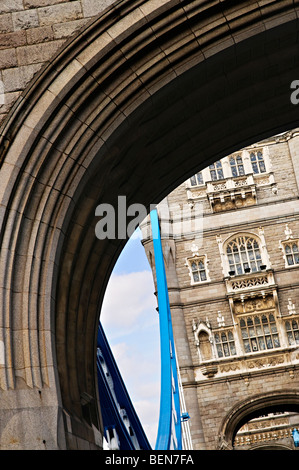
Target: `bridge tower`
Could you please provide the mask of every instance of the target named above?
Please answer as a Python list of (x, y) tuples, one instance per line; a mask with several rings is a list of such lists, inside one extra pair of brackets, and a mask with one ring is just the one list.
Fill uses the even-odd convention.
[[(244, 148), (215, 162), (193, 176), (168, 195), (158, 206), (176, 351), (187, 409), (190, 416), (190, 429), (194, 449), (296, 449), (293, 438), (299, 425), (299, 260), (299, 181), (295, 171), (299, 164), (299, 131), (297, 129)], [(148, 220), (142, 226), (144, 247), (156, 278), (153, 256), (152, 234)]]

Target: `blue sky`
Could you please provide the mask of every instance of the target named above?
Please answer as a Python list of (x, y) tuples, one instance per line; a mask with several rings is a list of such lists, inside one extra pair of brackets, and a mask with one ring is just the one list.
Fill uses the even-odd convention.
[(157, 302), (154, 292), (154, 287), (151, 270), (141, 243), (141, 233), (138, 228), (131, 238), (127, 243), (116, 264), (107, 287), (101, 313), (101, 320), (104, 330), (130, 396), (146, 434), (153, 448), (155, 447), (159, 416), (160, 390), (160, 349), (159, 320), (157, 310)]

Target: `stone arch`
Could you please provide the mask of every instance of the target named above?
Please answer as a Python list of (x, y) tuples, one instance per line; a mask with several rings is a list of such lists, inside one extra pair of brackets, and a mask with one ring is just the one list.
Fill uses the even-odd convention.
[[(280, 1), (263, 9), (256, 6), (248, 12), (241, 4), (234, 6), (228, 1), (217, 4), (192, 0), (186, 9), (180, 1), (124, 0), (114, 4), (67, 43), (26, 89), (1, 127), (0, 154), (1, 200), (1, 257), (0, 261), (2, 338), (4, 345), (4, 364), (0, 371), (0, 386), (12, 408), (17, 410), (22, 400), (41, 411), (29, 422), (34, 449), (41, 442), (39, 422), (50, 414), (54, 432), (47, 434), (47, 448), (78, 448), (85, 441), (91, 446), (100, 446), (101, 423), (96, 382), (95, 356), (96, 330), (102, 298), (113, 266), (126, 239), (101, 241), (95, 238), (95, 208), (101, 201), (117, 207), (118, 194), (126, 195), (128, 204), (138, 202), (147, 206), (158, 202), (180, 183), (207, 164), (247, 144), (298, 125), (298, 111), (290, 101), (290, 84), (299, 73), (296, 59), (298, 44), (297, 8)], [(0, 409), (2, 423), (10, 430), (8, 411)], [(1, 448), (9, 448), (9, 436), (2, 437)], [(251, 74), (253, 68), (264, 71), (259, 74)], [(200, 429), (200, 417), (195, 421)], [(198, 445), (205, 447), (202, 438)]]
[(219, 433), (219, 443), (218, 448), (224, 450), (233, 448), (233, 444), (234, 438), (238, 430), (248, 421), (262, 414), (278, 411), (293, 411), (298, 412), (299, 408), (299, 392), (296, 390), (281, 390), (252, 396), (235, 404), (223, 420)]

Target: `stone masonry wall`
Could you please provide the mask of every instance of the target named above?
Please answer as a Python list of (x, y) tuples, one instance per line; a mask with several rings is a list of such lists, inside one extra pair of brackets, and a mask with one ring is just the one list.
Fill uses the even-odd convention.
[(115, 1), (112, 0), (1, 0), (0, 5), (0, 78), (1, 82), (0, 97), (0, 124), (27, 85), (37, 72), (50, 61), (53, 56), (62, 48), (65, 42), (81, 28), (91, 21)]

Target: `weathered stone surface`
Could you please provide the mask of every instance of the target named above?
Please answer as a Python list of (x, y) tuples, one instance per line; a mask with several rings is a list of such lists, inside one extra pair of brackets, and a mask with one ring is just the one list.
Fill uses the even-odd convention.
[[(6, 407), (1, 416), (2, 448), (14, 448), (16, 443), (10, 441), (11, 433), (24, 449), (45, 441), (48, 448), (95, 448), (94, 426), (100, 429), (94, 367), (94, 334), (107, 280), (124, 240), (106, 240), (100, 243), (95, 236), (95, 206), (101, 201), (114, 204), (120, 191), (131, 200), (147, 205), (157, 202), (199, 166), (209, 163), (219, 156), (286, 128), (296, 121), (298, 111), (289, 101), (290, 81), (297, 76), (298, 22), (284, 23), (297, 11), (296, 4), (277, 1), (263, 16), (258, 5), (249, 15), (233, 16), (230, 3), (231, 22), (225, 15), (227, 3), (192, 1), (187, 6), (175, 0), (159, 2), (152, 0), (118, 2), (105, 12), (104, 18), (94, 2), (43, 0), (1, 2), (1, 11), (8, 22), (4, 33), (26, 33), (27, 44), (17, 45), (16, 40), (0, 51), (1, 78), (5, 80), (10, 100), (0, 112), (4, 119), (0, 139), (1, 165), (0, 205), (1, 223), (0, 293), (1, 337), (4, 346), (5, 364), (0, 371), (1, 400)], [(83, 420), (80, 398), (83, 391), (95, 399), (90, 423)], [(193, 420), (198, 448), (205, 445), (199, 407), (193, 404)], [(183, 374), (184, 383), (190, 383), (190, 396), (194, 397), (195, 373), (189, 371)], [(184, 359), (193, 361), (194, 351), (189, 353), (185, 339), (181, 344)], [(295, 189), (294, 177), (288, 186), (281, 183), (286, 199)], [(76, 34), (74, 30), (81, 20), (87, 20), (87, 27)], [(278, 17), (281, 27), (271, 30), (270, 23)], [(71, 40), (62, 30), (63, 23), (72, 35)], [(30, 443), (22, 431), (27, 425)], [(187, 336), (191, 334), (192, 325), (187, 324)], [(292, 382), (288, 379), (285, 386), (290, 390)], [(216, 213), (215, 220), (221, 221), (221, 213)], [(182, 315), (177, 322), (178, 329), (182, 324)], [(93, 5), (97, 8), (93, 16), (91, 9)], [(214, 310), (220, 300), (215, 298)], [(42, 422), (47, 432), (44, 438)]]

